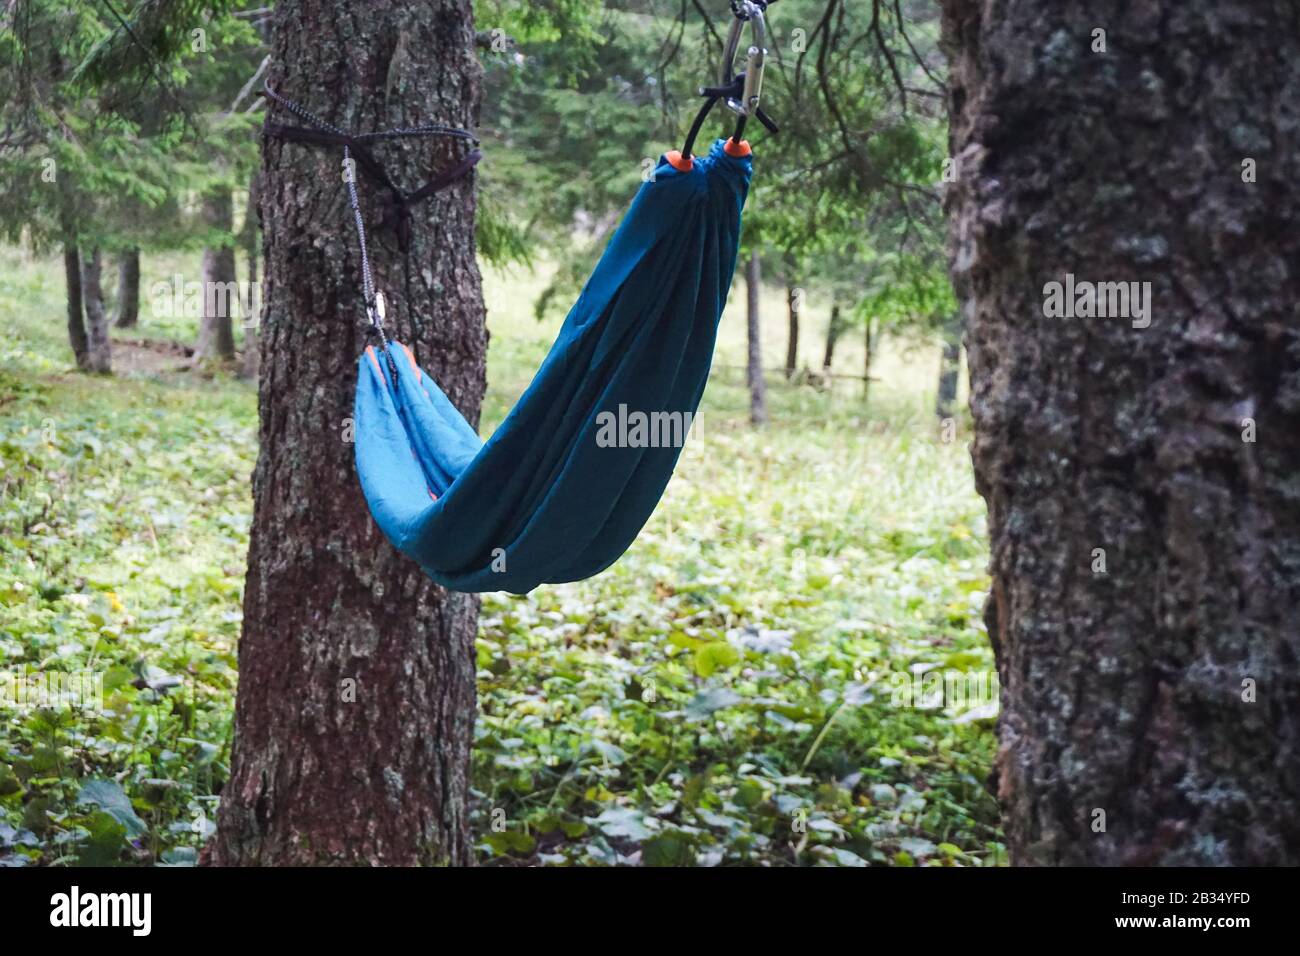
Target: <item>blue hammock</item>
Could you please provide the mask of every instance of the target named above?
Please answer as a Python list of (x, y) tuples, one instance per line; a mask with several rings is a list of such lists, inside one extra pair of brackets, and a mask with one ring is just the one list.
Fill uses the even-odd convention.
[(668, 413), (675, 423), (696, 412), (709, 372), (718, 323), (731, 284), (751, 166), (748, 145), (718, 139), (707, 156), (683, 160), (678, 152), (661, 158), (652, 181), (643, 184), (527, 391), (492, 436), (484, 443), (404, 345), (392, 342), (386, 355), (372, 347), (360, 359), (355, 405), (357, 471), (370, 509), (385, 535), (439, 584), (457, 591), (503, 590), (523, 594), (541, 584), (580, 580), (607, 568), (624, 552), (652, 513), (672, 473), (681, 449), (674, 441), (664, 448), (658, 434), (623, 435), (622, 445), (608, 442), (611, 420), (625, 424), (637, 414)]

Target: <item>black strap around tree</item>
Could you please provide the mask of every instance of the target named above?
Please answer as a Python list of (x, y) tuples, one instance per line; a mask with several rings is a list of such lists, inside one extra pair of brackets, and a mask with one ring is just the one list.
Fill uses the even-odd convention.
[[(370, 151), (367, 144), (383, 140), (432, 136), (446, 136), (463, 139), (477, 145), (478, 141), (469, 131), (441, 124), (402, 127), (368, 134), (350, 134), (321, 119), (297, 103), (281, 96), (266, 84), (263, 94), (312, 125), (307, 127), (267, 123), (267, 134), (289, 141), (312, 145), (339, 145), (343, 147), (345, 168), (355, 158), (355, 164), (383, 189), (381, 221), (384, 227), (394, 229), (403, 252), (408, 248), (410, 236), (411, 206), (429, 198), (467, 174), (482, 158), (481, 152), (475, 148), (454, 165), (437, 173), (417, 190), (409, 194), (403, 193)], [(367, 250), (364, 225), (359, 206), (354, 175), (348, 170), (344, 177), (347, 187), (360, 247), (364, 306), (373, 331), (377, 334), (393, 375), (397, 374), (396, 364), (388, 353), (388, 341), (383, 327), (384, 309), (382, 298), (375, 290)]]

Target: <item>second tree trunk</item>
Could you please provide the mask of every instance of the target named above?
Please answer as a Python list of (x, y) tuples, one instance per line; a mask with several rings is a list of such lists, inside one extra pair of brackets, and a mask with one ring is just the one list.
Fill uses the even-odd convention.
[(945, 0), (957, 180), (948, 194), (955, 284), (965, 312), (977, 487), (988, 503), (992, 586), (985, 613), (1002, 687), (997, 778), (1011, 859), (1017, 864), (1290, 865), (1300, 863), (1300, 655), (1300, 251), (1300, 127), (1295, 112), (1300, 41), (1295, 4), (1272, 0), (1191, 0), (1111, 5), (1103, 18), (1092, 5), (1023, 0)]
[(203, 219), (209, 229), (219, 231), (225, 238), (203, 250), (201, 276), (203, 295), (203, 309), (195, 356), (196, 360), (211, 359), (226, 361), (234, 359), (233, 315), (240, 309), (241, 301), (238, 288), (233, 241), (233, 200), (230, 188), (220, 188), (209, 193), (203, 199)]
[(109, 325), (102, 288), (102, 252), (95, 247), (82, 259), (82, 291), (86, 320), (86, 367), (89, 371), (107, 373), (111, 371), (111, 341), (109, 333)]
[(140, 249), (132, 248), (120, 253), (118, 259), (118, 300), (115, 326), (122, 328), (136, 327), (138, 321), (140, 270)]
[(787, 380), (793, 379), (797, 371), (800, 325), (799, 321), (800, 299), (800, 292), (797, 287), (789, 286), (787, 292), (788, 335), (785, 368), (785, 376)]

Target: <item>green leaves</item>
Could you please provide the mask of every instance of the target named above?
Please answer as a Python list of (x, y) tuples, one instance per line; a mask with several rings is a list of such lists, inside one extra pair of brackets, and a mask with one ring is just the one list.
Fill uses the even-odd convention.
[(485, 835), (483, 841), (496, 855), (525, 855), (533, 851), (536, 846), (536, 840), (530, 834), (509, 830), (498, 832), (491, 832)]
[(109, 817), (123, 827), (127, 835), (132, 838), (140, 836), (147, 832), (147, 826), (135, 812), (130, 799), (118, 784), (110, 780), (94, 779), (83, 784), (77, 798), (77, 804), (92, 804), (99, 807)]
[(606, 836), (613, 838), (621, 838), (639, 842), (648, 839), (654, 831), (646, 825), (645, 814), (635, 809), (624, 807), (611, 807), (588, 821)]
[[(194, 824), (216, 808), (212, 794), (226, 774), (242, 564), (247, 545), (247, 525), (231, 521), (249, 508), (247, 478), (255, 456), (253, 395), (243, 386), (207, 380), (193, 389), (128, 377), (111, 382), (75, 377), (37, 386), (40, 365), (29, 355), (19, 361), (22, 376), (0, 363), (0, 394), (15, 398), (5, 406), (7, 428), (0, 440), (4, 492), (0, 505), (0, 673), (26, 675), (36, 687), (71, 686), (87, 693), (66, 695), (56, 706), (0, 707), (0, 825), (32, 839), (0, 847), (0, 862), (158, 863), (172, 850), (195, 849), (206, 830)], [(60, 285), (39, 282), (26, 292), (24, 270), (6, 261), (0, 272), (0, 303), (24, 302), (22, 340), (37, 349), (66, 350), (60, 334), (42, 338), (48, 315), (59, 310)], [(30, 383), (11, 390), (10, 380)]]
[(741, 658), (739, 651), (730, 644), (724, 641), (717, 641), (704, 644), (698, 647), (694, 654), (693, 666), (696, 674), (701, 677), (707, 678), (719, 669), (733, 666), (739, 663)]
[(654, 867), (694, 866), (698, 861), (690, 834), (677, 830), (672, 830), (645, 839), (641, 847), (641, 861), (643, 865)]
[[(235, 94), (254, 72), (264, 53), (260, 36), (250, 22), (225, 15), (231, 4), (213, 0), (123, 5), (123, 12), (135, 21), (133, 38), (101, 4), (30, 0), (24, 3), (23, 29), (2, 31), (7, 42), (0, 44), (0, 87), (20, 93), (0, 101), (0, 128), (6, 129), (5, 149), (0, 149), (0, 233), (16, 241), (24, 235), (41, 250), (61, 241), (67, 229), (77, 235), (83, 247), (170, 249), (199, 238), (206, 226), (188, 212), (192, 195), (217, 183), (242, 185), (257, 159), (256, 126), (262, 117), (238, 111), (227, 117)], [(198, 23), (207, 50), (195, 50), (191, 39)]]
[(715, 687), (700, 692), (693, 696), (686, 706), (685, 713), (688, 719), (695, 721), (705, 720), (717, 711), (740, 704), (744, 698), (732, 690), (724, 687)]
[(99, 811), (92, 814), (85, 823), (85, 836), (81, 843), (78, 861), (82, 866), (108, 866), (116, 864), (129, 835), (128, 828), (109, 812)]

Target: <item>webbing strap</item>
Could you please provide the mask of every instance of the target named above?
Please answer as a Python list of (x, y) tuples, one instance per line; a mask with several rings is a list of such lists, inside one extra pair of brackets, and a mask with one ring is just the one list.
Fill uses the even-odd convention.
[(438, 172), (417, 190), (409, 194), (403, 193), (368, 148), (367, 143), (392, 139), (433, 136), (445, 136), (463, 139), (477, 145), (477, 139), (469, 131), (441, 124), (402, 127), (366, 134), (350, 134), (321, 119), (297, 103), (282, 96), (266, 85), (263, 92), (266, 96), (311, 125), (306, 127), (267, 123), (267, 134), (289, 141), (312, 145), (342, 145), (344, 157), (344, 176), (360, 248), (364, 306), (373, 330), (377, 333), (392, 372), (396, 375), (395, 363), (388, 353), (388, 341), (383, 327), (384, 311), (383, 299), (375, 290), (367, 248), (364, 224), (359, 205), (352, 162), (383, 188), (381, 220), (383, 226), (396, 232), (400, 248), (404, 251), (408, 248), (410, 236), (411, 206), (429, 198), (467, 174), (482, 158), (481, 152), (474, 148), (462, 159), (448, 168)]

